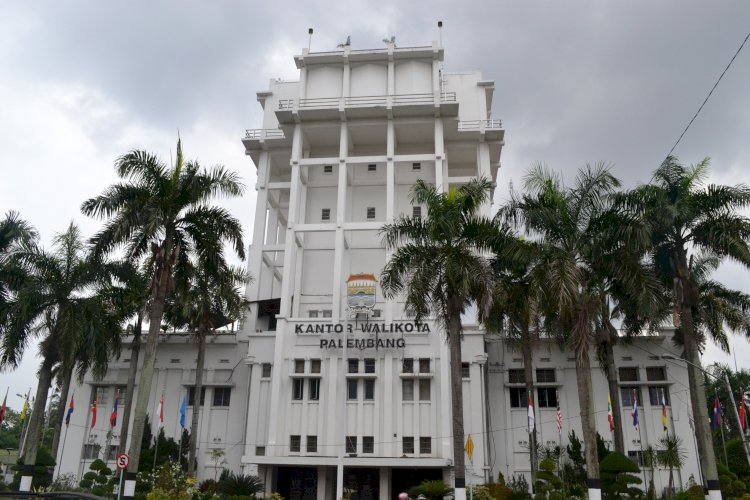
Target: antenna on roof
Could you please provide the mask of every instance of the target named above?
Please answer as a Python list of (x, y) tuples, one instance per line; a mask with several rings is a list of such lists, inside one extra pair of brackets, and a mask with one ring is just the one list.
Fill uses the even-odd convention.
[(438, 24), (437, 22), (439, 33), (440, 46), (441, 48), (443, 44), (442, 41), (442, 31), (443, 23), (442, 21), (438, 21)]
[(310, 51), (311, 45), (311, 41), (313, 33), (313, 28), (309, 28), (308, 31), (309, 38), (308, 43), (308, 52)]

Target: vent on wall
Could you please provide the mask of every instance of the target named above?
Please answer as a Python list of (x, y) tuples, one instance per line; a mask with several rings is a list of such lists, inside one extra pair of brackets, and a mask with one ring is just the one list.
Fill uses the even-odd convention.
[(550, 362), (550, 358), (540, 358), (540, 362)]
[(367, 172), (375, 172), (377, 169), (377, 165), (375, 164), (368, 164), (367, 170), (369, 171)]
[(412, 169), (413, 171), (417, 171), (421, 170), (421, 163), (419, 162), (416, 162), (412, 163)]
[(331, 174), (333, 170), (333, 166), (331, 165), (324, 165), (323, 170), (324, 173), (327, 174)]
[(631, 361), (633, 360), (632, 356), (624, 356), (620, 359), (622, 359), (622, 361)]

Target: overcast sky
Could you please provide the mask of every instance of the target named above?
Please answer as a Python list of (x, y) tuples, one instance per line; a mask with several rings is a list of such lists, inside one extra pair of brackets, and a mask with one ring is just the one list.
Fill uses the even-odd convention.
[[(538, 1), (351, 1), (345, 2), (136, 1), (124, 2), (68, 1), (0, 2), (0, 214), (15, 209), (38, 228), (45, 243), (73, 219), (90, 236), (100, 224), (80, 214), (80, 203), (115, 181), (113, 160), (132, 148), (151, 150), (169, 161), (179, 129), (186, 156), (205, 165), (221, 164), (240, 173), (249, 191), (243, 198), (226, 203), (251, 235), (255, 198), (255, 168), (240, 144), (244, 129), (261, 127), (261, 111), (254, 92), (267, 89), (270, 78), (297, 79), (293, 58), (307, 43), (307, 28), (314, 27), (312, 51), (332, 50), (351, 34), (353, 49), (383, 47), (381, 39), (395, 34), (399, 46), (424, 45), (438, 39), (437, 21), (442, 19), (446, 72), (481, 69), (485, 78), (496, 81), (492, 117), (502, 119), (507, 133), (497, 199), (533, 162), (542, 162), (570, 177), (583, 163), (609, 161), (626, 186), (648, 181), (750, 29), (750, 3), (743, 0), (721, 2), (654, 0), (619, 2)], [(686, 164), (712, 157), (712, 182), (750, 184), (750, 50), (746, 46), (674, 153)], [(20, 370), (0, 373), (0, 391), (10, 384), (9, 405), (19, 408), (15, 393), (30, 389), (39, 361), (31, 345)], [(749, 292), (748, 271), (725, 265), (716, 276), (732, 287)], [(736, 344), (738, 365), (750, 369), (750, 345), (739, 340)], [(705, 360), (725, 359), (712, 347)]]

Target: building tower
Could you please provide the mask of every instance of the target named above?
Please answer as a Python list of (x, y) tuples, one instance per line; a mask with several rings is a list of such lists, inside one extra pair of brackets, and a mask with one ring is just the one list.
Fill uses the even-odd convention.
[[(256, 278), (246, 293), (253, 306), (244, 327), (249, 340), (250, 377), (246, 442), (242, 460), (244, 471), (262, 476), (268, 492), (279, 491), (286, 498), (336, 499), (345, 488), (356, 489), (357, 498), (390, 498), (425, 479), (450, 479), (451, 449), (449, 358), (441, 327), (430, 321), (418, 325), (405, 314), (403, 301), (384, 301), (376, 281), (389, 256), (378, 232), (382, 225), (402, 215), (420, 217), (424, 208), (410, 203), (409, 189), (419, 177), (445, 191), (480, 176), (496, 180), (504, 134), (500, 121), (490, 118), (494, 82), (483, 80), (479, 72), (448, 74), (442, 71), (442, 46), (398, 47), (391, 40), (384, 49), (354, 50), (349, 45), (332, 52), (303, 52), (294, 59), (300, 73), (298, 81), (271, 80), (269, 90), (256, 94), (264, 112), (262, 129), (247, 130), (243, 144), (257, 168), (257, 202), (248, 271)], [(474, 434), (475, 449), (468, 481), (485, 482), (489, 469), (486, 454), (485, 351), (482, 337), (472, 318), (467, 318), (464, 342), (464, 397), (466, 434)]]

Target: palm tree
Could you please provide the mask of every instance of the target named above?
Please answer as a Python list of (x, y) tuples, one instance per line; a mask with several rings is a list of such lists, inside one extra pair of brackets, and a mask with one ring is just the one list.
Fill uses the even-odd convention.
[[(22, 276), (21, 270), (11, 265), (8, 261), (9, 256), (23, 244), (29, 244), (34, 242), (38, 239), (38, 235), (36, 231), (29, 223), (22, 219), (17, 212), (9, 211), (0, 222), (0, 314), (3, 314), (4, 307), (10, 298), (11, 288)], [(0, 317), (0, 329), (3, 323), (2, 317)]]
[(411, 191), (412, 203), (427, 206), (427, 216), (423, 219), (416, 217), (401, 217), (381, 229), (386, 247), (394, 252), (381, 273), (381, 287), (385, 297), (392, 299), (404, 293), (407, 309), (418, 321), (429, 316), (436, 317), (443, 327), (449, 341), (452, 406), (453, 463), (456, 499), (465, 498), (464, 438), (461, 362), (462, 315), (472, 303), (477, 305), (480, 320), (484, 319), (492, 302), (494, 273), (489, 259), (484, 256), (498, 246), (497, 240), (504, 237), (492, 220), (482, 217), (478, 213), (483, 204), (488, 201), (493, 186), (487, 179), (477, 179), (443, 194), (434, 187), (418, 179)]
[(610, 300), (627, 312), (631, 310), (630, 304), (652, 297), (652, 293), (641, 295), (636, 289), (649, 281), (644, 278), (638, 259), (623, 259), (622, 255), (645, 245), (636, 220), (624, 220), (612, 207), (611, 198), (620, 183), (602, 163), (580, 169), (574, 185), (566, 188), (558, 176), (540, 165), (533, 167), (524, 179), (525, 194), (511, 193), (511, 200), (499, 215), (519, 227), (542, 245), (543, 254), (534, 267), (533, 278), (545, 292), (543, 302), (548, 328), (556, 330), (569, 344), (575, 354), (576, 373), (590, 495), (598, 496), (599, 484), (599, 467), (596, 445), (596, 431), (592, 398), (590, 348), (596, 331), (607, 321), (608, 308), (602, 306)]
[(691, 275), (689, 250), (693, 249), (714, 254), (720, 258), (728, 257), (750, 268), (750, 220), (736, 212), (750, 205), (750, 189), (744, 186), (703, 185), (708, 175), (709, 160), (705, 159), (696, 165), (686, 167), (670, 156), (657, 169), (650, 184), (637, 187), (624, 198), (624, 205), (649, 221), (654, 265), (670, 285), (679, 320), (679, 329), (683, 339), (684, 357), (687, 362), (689, 387), (692, 410), (696, 423), (695, 429), (702, 472), (710, 494), (720, 495), (716, 460), (711, 441), (703, 375), (700, 365), (700, 336), (696, 326), (695, 311), (701, 308), (701, 297), (695, 278)]
[(201, 406), (198, 399), (203, 387), (206, 339), (209, 334), (217, 329), (241, 319), (247, 306), (241, 286), (247, 283), (247, 277), (242, 270), (234, 269), (224, 263), (216, 270), (211, 270), (198, 266), (189, 266), (185, 273), (178, 273), (175, 295), (166, 312), (170, 323), (176, 327), (187, 327), (194, 332), (198, 349), (195, 378), (193, 389), (195, 396), (190, 433), (187, 474), (193, 476), (195, 469), (197, 442)]
[(657, 454), (658, 463), (662, 466), (668, 468), (669, 472), (669, 479), (667, 491), (667, 499), (673, 498), (674, 492), (674, 477), (673, 473), (674, 469), (682, 469), (685, 459), (685, 454), (682, 448), (682, 441), (680, 437), (676, 435), (666, 435), (660, 439), (661, 448)]
[[(523, 356), (524, 376), (527, 397), (533, 405), (534, 398), (534, 385), (533, 352), (540, 342), (543, 324), (541, 301), (544, 294), (539, 282), (535, 280), (532, 273), (535, 260), (540, 255), (541, 246), (520, 240), (515, 242), (515, 254), (520, 257), (508, 258), (508, 248), (496, 249), (500, 253), (495, 260), (494, 265), (497, 273), (494, 300), (486, 326), (489, 331), (497, 330), (505, 334), (509, 345), (519, 350)], [(532, 479), (531, 483), (535, 485), (535, 478), (538, 468), (536, 429), (529, 429), (529, 453)]]
[(106, 226), (91, 239), (96, 255), (104, 255), (123, 247), (128, 260), (137, 261), (147, 256), (153, 263), (153, 272), (149, 286), (150, 292), (149, 324), (132, 429), (130, 452), (131, 461), (128, 470), (133, 473), (138, 471), (140, 452), (153, 376), (156, 351), (168, 288), (172, 287), (173, 270), (179, 260), (187, 260), (191, 255), (208, 269), (213, 269), (220, 262), (223, 249), (222, 241), (229, 241), (241, 259), (245, 255), (240, 222), (226, 210), (209, 204), (216, 195), (241, 196), (244, 190), (236, 175), (219, 166), (207, 170), (194, 161), (183, 162), (181, 143), (178, 139), (175, 165), (171, 168), (149, 152), (134, 150), (117, 159), (115, 167), (118, 174), (125, 182), (112, 185), (102, 194), (83, 203), (82, 210), (86, 215), (107, 219)]
[(59, 378), (61, 385), (61, 405), (65, 402), (72, 372), (76, 367), (80, 378), (91, 368), (95, 377), (101, 377), (106, 371), (108, 359), (119, 347), (119, 317), (106, 294), (100, 293), (107, 278), (103, 263), (91, 259), (86, 253), (79, 229), (72, 222), (65, 232), (57, 235), (53, 241), (53, 252), (47, 252), (35, 244), (29, 244), (11, 256), (12, 264), (23, 271), (25, 278), (15, 286), (4, 317), (2, 344), (0, 346), (0, 365), (16, 367), (31, 339), (42, 337), (38, 348), (43, 359), (38, 373), (39, 377), (34, 406), (30, 418), (23, 459), (25, 465), (35, 465), (48, 393), (52, 382), (53, 370), (59, 363)]

